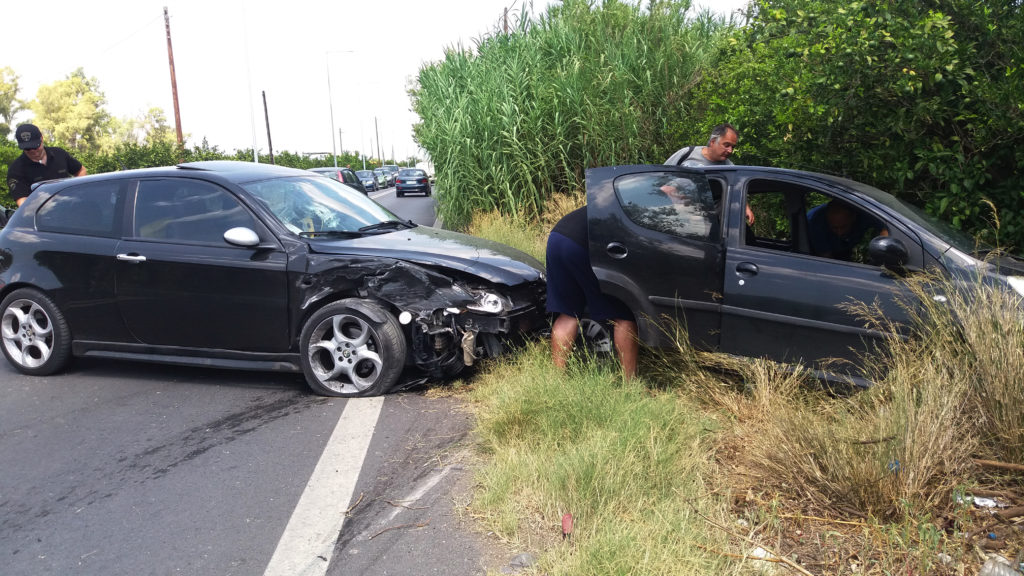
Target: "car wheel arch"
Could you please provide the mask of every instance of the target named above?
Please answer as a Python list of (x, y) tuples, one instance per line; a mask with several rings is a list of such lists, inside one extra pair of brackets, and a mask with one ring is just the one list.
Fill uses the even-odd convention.
[(651, 342), (658, 339), (660, 330), (655, 322), (656, 312), (653, 306), (648, 302), (637, 295), (643, 292), (630, 278), (622, 274), (595, 266), (594, 271), (598, 279), (602, 292), (616, 299), (628, 308), (633, 314), (638, 325), (639, 335), (642, 341)]

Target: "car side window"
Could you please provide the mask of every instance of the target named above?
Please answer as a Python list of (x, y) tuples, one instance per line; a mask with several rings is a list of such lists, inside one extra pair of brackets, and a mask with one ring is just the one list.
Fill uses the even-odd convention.
[(617, 198), (623, 211), (630, 220), (642, 227), (679, 237), (707, 241), (717, 241), (719, 236), (719, 215), (715, 195), (705, 179), (679, 174), (656, 172), (626, 175), (616, 179), (614, 185)]
[(158, 179), (141, 181), (137, 193), (133, 223), (133, 236), (137, 238), (212, 244), (225, 244), (223, 234), (231, 228), (242, 226), (258, 230), (253, 217), (238, 201), (233, 195), (213, 184), (189, 179)]
[(822, 191), (788, 182), (765, 180), (755, 180), (748, 183), (747, 202), (758, 216), (753, 226), (748, 229), (743, 242), (749, 246), (805, 254), (842, 261), (870, 264), (867, 247), (873, 237), (888, 234), (888, 226), (880, 219), (858, 205)]
[(118, 181), (110, 180), (73, 186), (63, 190), (49, 199), (36, 213), (36, 226), (39, 231), (64, 233), (104, 237), (119, 237), (123, 195)]

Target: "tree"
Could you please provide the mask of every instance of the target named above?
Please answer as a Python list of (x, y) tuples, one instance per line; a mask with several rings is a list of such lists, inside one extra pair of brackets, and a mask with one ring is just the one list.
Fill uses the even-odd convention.
[(92, 152), (99, 149), (108, 133), (109, 115), (104, 108), (106, 101), (96, 78), (87, 78), (82, 68), (78, 68), (64, 80), (41, 86), (37, 92), (36, 98), (28, 103), (27, 107), (32, 110), (35, 116), (34, 122), (46, 135), (48, 141), (60, 143), (75, 151)]
[(12, 130), (12, 124), (14, 115), (19, 111), (19, 102), (17, 96), (19, 89), (19, 78), (10, 67), (0, 68), (0, 140), (6, 140)]
[[(774, 165), (842, 174), (877, 185), (988, 241), (1020, 250), (1024, 243), (1024, 199), (1019, 190), (1024, 177), (1024, 63), (1024, 15), (1020, 3), (985, 0), (932, 0), (902, 3), (880, 0), (760, 0), (751, 24), (735, 35), (728, 53), (700, 89), (708, 120), (730, 120), (741, 129), (743, 163)], [(999, 220), (993, 219), (990, 206), (998, 208)]]
[(118, 144), (124, 143), (143, 144), (149, 145), (159, 143), (176, 143), (176, 136), (167, 121), (164, 111), (158, 107), (154, 107), (134, 117), (127, 117), (111, 120), (108, 128), (114, 142)]

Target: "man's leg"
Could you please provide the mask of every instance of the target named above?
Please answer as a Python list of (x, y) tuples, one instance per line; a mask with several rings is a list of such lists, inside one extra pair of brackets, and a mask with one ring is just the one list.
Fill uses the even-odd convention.
[(622, 367), (625, 380), (630, 380), (636, 376), (639, 352), (638, 328), (635, 321), (619, 320), (614, 320), (613, 337), (614, 342)]
[(553, 362), (558, 367), (563, 369), (565, 368), (575, 340), (578, 330), (578, 320), (576, 317), (564, 314), (559, 314), (556, 318), (552, 326), (551, 337), (551, 346)]

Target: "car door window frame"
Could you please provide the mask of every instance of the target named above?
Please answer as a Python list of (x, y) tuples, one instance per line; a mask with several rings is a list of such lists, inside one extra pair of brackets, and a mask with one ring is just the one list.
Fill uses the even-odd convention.
[(41, 205), (35, 215), (35, 226), (40, 232), (59, 233), (110, 238), (120, 238), (123, 221), (122, 215), (125, 198), (125, 190), (121, 182), (114, 180), (101, 180), (72, 185), (57, 192)]
[[(135, 240), (168, 243), (205, 245), (223, 247), (232, 247), (223, 238), (223, 232), (234, 227), (246, 227), (255, 231), (262, 241), (271, 235), (245, 203), (229, 190), (215, 183), (199, 179), (163, 177), (139, 179), (132, 198), (130, 215), (126, 223), (126, 236)], [(160, 210), (153, 212), (161, 218), (152, 219), (145, 225), (152, 228), (144, 234), (139, 233), (138, 215), (140, 206), (140, 196), (156, 189), (156, 184), (177, 186), (173, 194), (168, 196)], [(204, 212), (203, 202), (209, 202), (211, 193), (220, 195), (221, 202), (229, 201), (234, 204), (229, 211), (239, 210), (235, 216), (237, 222), (225, 221), (218, 225), (218, 218), (206, 218), (210, 213)], [(218, 235), (189, 233), (204, 230), (220, 231)], [(195, 193), (205, 190), (205, 195)], [(169, 188), (160, 192), (168, 193)], [(163, 234), (158, 233), (162, 228)]]
[(624, 215), (637, 226), (685, 240), (709, 243), (715, 243), (721, 241), (721, 192), (716, 200), (708, 179), (699, 174), (675, 171), (666, 167), (665, 171), (625, 174), (615, 179), (614, 184), (615, 197)]
[[(792, 199), (783, 202), (790, 204), (789, 209), (801, 211), (791, 214), (791, 232), (797, 228), (798, 237), (789, 239), (796, 243), (788, 250), (773, 245), (749, 231), (739, 234), (736, 240), (737, 244), (753, 250), (770, 250), (789, 253), (795, 256), (829, 260), (851, 265), (877, 267), (872, 263), (815, 255), (810, 248), (810, 223), (807, 217), (808, 212), (818, 204), (810, 205), (806, 200), (814, 194), (831, 199), (839, 199), (866, 215), (879, 221), (892, 237), (898, 238), (907, 246), (909, 259), (906, 267), (913, 269), (924, 267), (924, 254), (920, 238), (897, 220), (859, 196), (821, 182), (812, 182), (797, 178), (772, 175), (751, 175), (741, 183), (740, 201), (743, 206), (758, 194), (773, 193), (799, 194), (803, 202), (797, 202)], [(767, 215), (757, 211), (758, 202), (754, 201), (755, 220), (754, 229)], [(751, 193), (751, 186), (765, 189)]]

